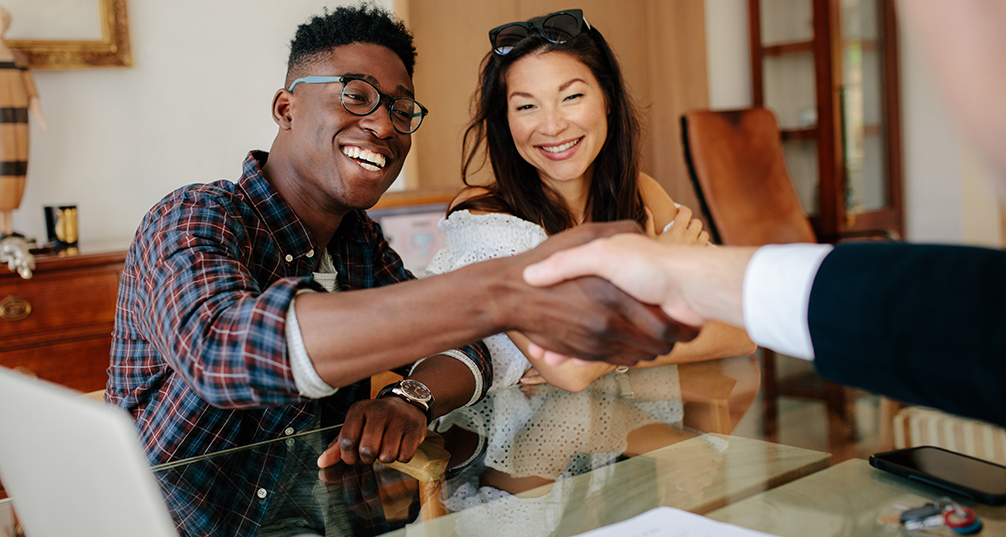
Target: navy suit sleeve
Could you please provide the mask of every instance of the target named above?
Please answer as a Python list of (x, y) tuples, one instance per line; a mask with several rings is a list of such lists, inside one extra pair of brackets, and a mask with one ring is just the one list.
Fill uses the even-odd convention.
[(972, 247), (916, 245), (884, 243), (839, 244), (823, 261), (812, 286), (808, 318), (817, 369), (828, 380), (861, 388), (908, 403), (923, 405), (1006, 426), (1006, 252)]

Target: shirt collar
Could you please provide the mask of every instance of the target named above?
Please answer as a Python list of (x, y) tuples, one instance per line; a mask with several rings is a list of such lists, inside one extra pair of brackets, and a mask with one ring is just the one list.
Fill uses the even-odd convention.
[(321, 250), (304, 224), (289, 205), (263, 175), (262, 168), (268, 157), (268, 153), (263, 151), (250, 151), (243, 164), (243, 173), (238, 183), (238, 187), (244, 190), (250, 203), (274, 236), (278, 244), (284, 245), (285, 251), (296, 258), (319, 255)]

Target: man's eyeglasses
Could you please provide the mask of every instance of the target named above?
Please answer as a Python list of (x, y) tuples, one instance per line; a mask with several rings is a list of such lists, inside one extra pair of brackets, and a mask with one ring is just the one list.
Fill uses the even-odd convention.
[(311, 84), (339, 82), (343, 84), (341, 94), (341, 103), (347, 111), (357, 116), (367, 116), (377, 109), (383, 100), (388, 100), (388, 110), (394, 129), (403, 134), (409, 134), (415, 132), (421, 124), (428, 111), (423, 105), (410, 98), (394, 97), (383, 93), (370, 83), (362, 79), (346, 76), (308, 76), (294, 80), (287, 90), (292, 92), (297, 83)]
[(489, 37), (495, 53), (502, 56), (507, 54), (521, 41), (531, 35), (531, 31), (536, 31), (548, 41), (558, 44), (564, 43), (580, 34), (585, 26), (590, 30), (590, 25), (583, 16), (582, 9), (568, 9), (533, 18), (525, 22), (513, 22), (496, 27), (489, 31)]

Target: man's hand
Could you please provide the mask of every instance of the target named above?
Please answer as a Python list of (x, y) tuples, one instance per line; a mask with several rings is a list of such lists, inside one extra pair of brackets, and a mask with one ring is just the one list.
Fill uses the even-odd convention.
[[(551, 281), (551, 286), (535, 290), (520, 286), (509, 290), (504, 299), (513, 299), (511, 317), (517, 321), (513, 327), (539, 346), (561, 354), (593, 361), (601, 360), (620, 365), (632, 365), (641, 360), (650, 360), (670, 352), (675, 342), (692, 340), (698, 330), (674, 321), (657, 307), (641, 303), (599, 277), (572, 278), (558, 278)], [(527, 265), (544, 260), (556, 252), (582, 245), (596, 238), (628, 233), (641, 240), (645, 240), (638, 225), (632, 222), (624, 221), (602, 224), (585, 224), (552, 237), (535, 249), (510, 259), (514, 269), (522, 272)]]
[[(319, 470), (319, 479), (326, 484), (332, 501), (336, 505), (341, 500), (342, 504), (363, 520), (384, 522), (384, 510), (378, 478), (373, 467), (368, 465), (348, 465), (344, 463), (338, 463)], [(381, 482), (386, 490), (392, 489), (387, 483)], [(402, 476), (395, 471), (392, 478)], [(400, 497), (406, 495), (399, 493)]]
[[(523, 275), (530, 285), (548, 286), (563, 282), (574, 282), (585, 276), (598, 276), (610, 282), (640, 302), (657, 306), (671, 318), (690, 326), (699, 326), (708, 320), (715, 319), (743, 327), (742, 293), (744, 273), (754, 248), (708, 248), (665, 245), (636, 234), (621, 234), (555, 253), (545, 260), (527, 267)], [(570, 357), (586, 358), (537, 340), (538, 347), (532, 347), (531, 352), (554, 364)]]
[(371, 464), (377, 461), (388, 464), (395, 461), (406, 462), (412, 459), (420, 443), (424, 440), (427, 430), (427, 418), (420, 409), (398, 397), (386, 397), (379, 399), (359, 401), (351, 406), (339, 435), (317, 461), (318, 467), (325, 468), (331, 466), (341, 461), (347, 464)]

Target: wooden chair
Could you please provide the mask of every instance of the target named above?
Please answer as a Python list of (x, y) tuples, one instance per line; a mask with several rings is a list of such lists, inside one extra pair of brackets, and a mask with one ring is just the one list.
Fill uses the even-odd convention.
[[(802, 207), (785, 162), (779, 129), (774, 113), (759, 107), (732, 111), (693, 111), (682, 116), (681, 123), (686, 163), (713, 241), (724, 245), (743, 246), (801, 242), (819, 242)], [(855, 455), (856, 434), (851, 389), (822, 380), (814, 374), (794, 378), (776, 379), (774, 351), (762, 348), (763, 432), (767, 440), (776, 441), (778, 436), (778, 397), (787, 396), (824, 400), (827, 411), (830, 449), (837, 460), (844, 460)]]
[[(915, 406), (905, 406), (893, 418), (893, 442), (889, 449), (897, 449), (927, 445), (940, 447), (1006, 466), (1006, 429), (998, 426), (977, 420), (952, 415), (933, 409)], [(881, 451), (888, 446), (880, 446)]]

